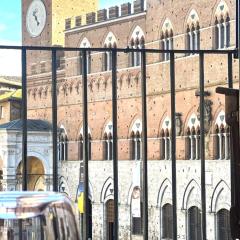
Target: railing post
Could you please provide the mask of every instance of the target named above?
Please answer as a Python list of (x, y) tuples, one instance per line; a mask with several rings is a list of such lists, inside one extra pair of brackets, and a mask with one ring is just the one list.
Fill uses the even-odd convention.
[(57, 144), (58, 140), (57, 139), (57, 89), (56, 91), (57, 80), (56, 59), (56, 51), (54, 48), (52, 51), (52, 134), (53, 154), (53, 191), (57, 192), (59, 191), (58, 180), (58, 156)]
[(173, 240), (177, 240), (177, 197), (176, 176), (176, 116), (175, 89), (175, 56), (174, 52), (170, 52), (170, 73), (171, 93), (171, 150), (172, 170), (172, 200), (173, 206), (172, 204), (173, 218)]
[(87, 90), (88, 92), (87, 83), (88, 79), (87, 78), (87, 54), (86, 50), (82, 50), (82, 68), (83, 72), (82, 77), (82, 84), (83, 88), (82, 91), (83, 111), (83, 144), (84, 172), (84, 209), (83, 230), (83, 238), (87, 240), (89, 237), (89, 228), (88, 224), (89, 212), (89, 199), (88, 201), (89, 195), (89, 187), (88, 166), (88, 162), (89, 158), (88, 149), (88, 102)]
[(114, 190), (114, 240), (118, 240), (119, 221), (118, 216), (119, 216), (118, 211), (118, 204), (119, 200), (118, 193), (118, 141), (117, 126), (118, 128), (117, 121), (117, 113), (118, 115), (117, 108), (117, 52), (114, 48), (112, 51), (112, 111), (113, 131), (113, 170)]
[(141, 85), (142, 105), (142, 166), (143, 192), (143, 236), (144, 240), (148, 240), (148, 173), (147, 152), (148, 152), (147, 145), (147, 108), (146, 79), (146, 53), (145, 49), (142, 49), (141, 54)]
[(23, 47), (22, 50), (22, 114), (21, 118), (22, 122), (22, 152), (23, 174), (22, 190), (27, 192), (28, 188), (28, 168), (27, 149), (27, 63), (26, 48)]
[(200, 78), (199, 83), (200, 81), (200, 143), (201, 153), (200, 151), (201, 157), (201, 200), (202, 212), (201, 216), (202, 222), (202, 230), (201, 228), (202, 235), (202, 239), (205, 240), (207, 239), (206, 222), (206, 203), (205, 174), (205, 135), (204, 116), (204, 67), (204, 54), (201, 52), (199, 55), (199, 68), (200, 72), (199, 74)]

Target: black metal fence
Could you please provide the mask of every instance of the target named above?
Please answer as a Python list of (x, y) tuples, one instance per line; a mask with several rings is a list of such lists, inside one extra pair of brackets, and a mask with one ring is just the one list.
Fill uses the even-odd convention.
[(176, 92), (175, 85), (175, 62), (177, 54), (194, 54), (199, 56), (199, 67), (200, 123), (200, 142), (201, 176), (201, 204), (202, 212), (201, 217), (202, 223), (201, 227), (202, 235), (202, 239), (207, 239), (206, 224), (206, 214), (205, 165), (204, 108), (205, 90), (205, 72), (204, 59), (206, 55), (222, 54), (228, 56), (228, 87), (233, 88), (233, 59), (237, 54), (237, 50), (170, 50), (148, 49), (123, 49), (115, 48), (111, 49), (107, 48), (72, 48), (23, 46), (21, 47), (4, 46), (0, 46), (0, 49), (16, 49), (22, 51), (22, 119), (23, 123), (22, 134), (22, 150), (23, 167), (22, 190), (27, 191), (27, 179), (28, 175), (27, 168), (28, 164), (27, 151), (27, 62), (27, 51), (46, 51), (51, 52), (52, 56), (52, 120), (53, 128), (52, 132), (53, 152), (53, 190), (58, 192), (58, 145), (57, 124), (58, 120), (57, 111), (57, 51), (69, 51), (81, 52), (82, 60), (82, 91), (83, 113), (83, 144), (84, 152), (83, 156), (84, 162), (84, 206), (85, 210), (84, 219), (84, 239), (88, 239), (89, 230), (88, 219), (89, 212), (88, 189), (89, 184), (88, 167), (89, 156), (88, 153), (89, 149), (88, 138), (88, 95), (87, 86), (88, 82), (87, 61), (87, 52), (111, 52), (112, 56), (112, 112), (113, 138), (113, 162), (114, 196), (114, 235), (117, 240), (119, 235), (118, 221), (119, 223), (118, 206), (119, 199), (118, 182), (118, 150), (117, 145), (118, 141), (117, 96), (117, 69), (118, 53), (140, 52), (141, 56), (141, 88), (142, 110), (142, 172), (143, 210), (143, 235), (145, 240), (149, 239), (148, 238), (148, 160), (147, 123), (148, 119), (147, 112), (147, 96), (146, 89), (147, 85), (146, 68), (147, 64), (146, 59), (147, 54), (153, 54), (170, 53), (170, 83), (171, 105), (171, 151), (172, 173), (173, 233), (173, 239), (177, 240), (178, 236), (177, 229), (178, 229), (177, 212), (177, 190), (176, 185), (177, 181), (176, 164), (176, 107), (175, 96)]

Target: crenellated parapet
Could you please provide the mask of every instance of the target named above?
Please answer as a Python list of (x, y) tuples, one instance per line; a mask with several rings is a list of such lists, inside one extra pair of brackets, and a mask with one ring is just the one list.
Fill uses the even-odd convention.
[(74, 28), (78, 28), (84, 26), (102, 22), (124, 17), (129, 16), (140, 13), (144, 11), (144, 0), (136, 0), (132, 3), (128, 2), (124, 3), (119, 6), (114, 6), (110, 7), (107, 9), (101, 9), (96, 12), (91, 12), (81, 16), (77, 16), (76, 15), (74, 23), (71, 18), (65, 19), (65, 30), (69, 30)]

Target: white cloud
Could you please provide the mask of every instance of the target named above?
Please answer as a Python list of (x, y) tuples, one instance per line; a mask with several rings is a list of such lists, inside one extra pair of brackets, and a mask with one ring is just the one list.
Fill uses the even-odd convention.
[[(4, 50), (0, 49), (0, 75), (15, 76), (21, 76), (21, 51), (19, 50)], [(12, 45), (10, 46), (20, 45), (20, 43), (18, 42), (3, 40), (0, 39), (0, 45)]]

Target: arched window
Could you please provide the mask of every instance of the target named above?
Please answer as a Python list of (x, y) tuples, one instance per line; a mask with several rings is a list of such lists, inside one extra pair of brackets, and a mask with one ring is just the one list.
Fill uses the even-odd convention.
[(216, 49), (220, 49), (227, 48), (230, 46), (230, 22), (229, 11), (228, 7), (224, 1), (221, 1), (218, 6), (215, 14), (215, 18), (214, 35), (214, 44)]
[[(78, 156), (79, 160), (83, 160), (83, 135), (81, 132), (79, 137), (78, 144)], [(89, 132), (88, 137), (88, 151), (89, 149), (88, 155), (88, 159), (91, 160), (91, 135)]]
[(170, 160), (171, 158), (171, 141), (170, 136), (171, 122), (169, 117), (166, 117), (163, 123), (161, 132), (160, 137), (160, 159), (163, 160)]
[(230, 158), (230, 135), (229, 128), (226, 124), (225, 119), (225, 115), (224, 111), (221, 111), (218, 116), (216, 120), (215, 128), (215, 132), (213, 137), (214, 147), (213, 145), (214, 153), (214, 159), (225, 160), (231, 159)]
[(133, 190), (132, 194), (131, 203), (131, 216), (132, 222), (131, 227), (131, 231), (133, 235), (140, 235), (143, 233), (142, 230), (143, 228), (142, 223), (143, 225), (142, 218), (142, 207), (141, 196), (141, 192), (140, 187), (135, 187)]
[(186, 43), (186, 49), (191, 50), (199, 50), (200, 48), (200, 32), (199, 19), (197, 14), (195, 10), (192, 10), (188, 18), (187, 22), (187, 26)]
[(186, 159), (193, 160), (199, 160), (200, 158), (200, 123), (198, 120), (196, 115), (194, 113), (189, 120), (188, 125), (186, 140), (186, 145), (185, 143), (186, 150), (185, 148), (186, 154)]
[(142, 125), (140, 120), (136, 120), (134, 124), (133, 125), (131, 133), (130, 144), (130, 159), (133, 160), (140, 160), (141, 158), (141, 139)]
[(231, 238), (230, 225), (230, 216), (229, 211), (225, 209), (222, 209), (217, 212), (217, 239), (220, 240), (229, 240), (233, 238)]
[(112, 160), (113, 158), (113, 147), (112, 130), (112, 122), (109, 122), (105, 128), (105, 130), (103, 138), (103, 160)]
[(162, 208), (162, 238), (165, 239), (172, 239), (173, 237), (173, 227), (172, 229), (173, 223), (173, 218), (172, 205), (170, 204), (165, 204)]
[[(103, 53), (103, 71), (108, 71), (112, 70), (112, 52), (108, 51)], [(104, 43), (104, 48), (116, 48), (117, 46), (117, 41), (113, 33), (111, 31), (107, 36)]]
[[(140, 49), (144, 48), (145, 41), (144, 34), (142, 30), (138, 25), (134, 30), (132, 35), (131, 37), (130, 44), (130, 48), (135, 49)], [(136, 66), (140, 66), (141, 62), (141, 53), (139, 52), (133, 52), (128, 56), (130, 57), (129, 62), (129, 66), (133, 66), (132, 67)]]
[[(79, 66), (77, 68), (79, 76), (80, 75), (84, 74), (83, 73), (83, 65), (82, 52), (80, 52), (79, 57)], [(91, 53), (89, 50), (87, 53), (87, 73), (90, 74), (91, 72)], [(91, 47), (90, 43), (87, 38), (84, 38), (81, 43), (80, 46), (80, 48), (89, 48)]]
[[(169, 19), (166, 19), (163, 25), (161, 37), (161, 43), (160, 41), (161, 47), (161, 49), (166, 50), (172, 50), (173, 48), (173, 28), (171, 23)], [(163, 61), (167, 61), (170, 60), (170, 53), (163, 53), (161, 58)]]
[(59, 137), (58, 152), (58, 158), (61, 162), (62, 161), (68, 160), (68, 138), (65, 130), (64, 127), (61, 126), (60, 129)]
[(201, 214), (199, 208), (195, 206), (194, 206), (190, 208), (189, 208), (187, 212), (187, 216), (188, 232), (188, 239), (195, 240), (200, 240), (202, 239), (201, 234)]

